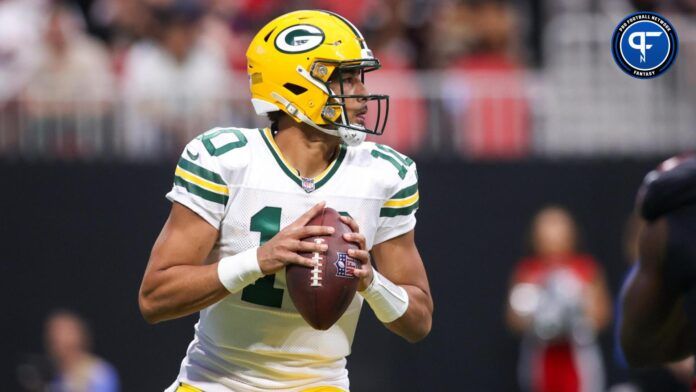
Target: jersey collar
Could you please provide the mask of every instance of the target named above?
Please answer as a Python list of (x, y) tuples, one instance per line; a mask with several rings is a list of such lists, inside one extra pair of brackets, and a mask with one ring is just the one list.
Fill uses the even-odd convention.
[(313, 178), (305, 178), (298, 175), (298, 171), (291, 166), (285, 159), (282, 154), (274, 139), (270, 128), (261, 130), (261, 136), (272, 155), (284, 173), (292, 180), (301, 187), (308, 193), (309, 193), (321, 187), (335, 174), (345, 157), (347, 150), (346, 145), (340, 145), (338, 155), (325, 170), (317, 176)]

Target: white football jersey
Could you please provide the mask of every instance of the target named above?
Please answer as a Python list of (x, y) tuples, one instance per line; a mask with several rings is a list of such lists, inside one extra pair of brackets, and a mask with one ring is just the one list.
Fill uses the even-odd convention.
[[(419, 200), (416, 166), (412, 160), (388, 147), (369, 142), (353, 147), (342, 146), (335, 159), (322, 174), (313, 179), (303, 178), (285, 161), (269, 129), (214, 128), (191, 141), (183, 152), (176, 169), (173, 188), (166, 198), (188, 207), (220, 231), (219, 238), (207, 261), (211, 263), (264, 243), (318, 202), (326, 201), (328, 206), (355, 219), (366, 238), (368, 248), (412, 230), (416, 223), (415, 214)], [(363, 299), (358, 294), (337, 323), (325, 331), (315, 330), (306, 323), (296, 309), (286, 289), (285, 272), (263, 277), (240, 291), (202, 310), (195, 328), (195, 336), (182, 363), (178, 380), (210, 392), (223, 391), (301, 390), (313, 386), (330, 385), (349, 389), (345, 357), (349, 355)]]

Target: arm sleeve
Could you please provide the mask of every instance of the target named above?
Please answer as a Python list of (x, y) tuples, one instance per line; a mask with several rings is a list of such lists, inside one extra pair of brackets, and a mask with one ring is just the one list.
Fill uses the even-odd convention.
[(174, 181), (172, 189), (166, 196), (170, 201), (180, 203), (195, 212), (215, 228), (219, 229), (229, 198), (229, 189), (222, 177), (218, 158), (210, 154), (203, 143), (198, 139), (194, 139), (184, 149), (175, 170)]
[(378, 244), (413, 230), (416, 224), (416, 219), (415, 214), (419, 206), (419, 197), (416, 164), (412, 163), (408, 168), (407, 173), (399, 184), (397, 189), (390, 198), (385, 201), (380, 211), (379, 225), (375, 237), (374, 244)]

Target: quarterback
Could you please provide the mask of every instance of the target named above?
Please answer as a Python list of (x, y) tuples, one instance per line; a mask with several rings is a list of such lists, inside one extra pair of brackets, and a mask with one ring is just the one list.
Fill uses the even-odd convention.
[[(185, 148), (176, 168), (173, 187), (166, 197), (172, 202), (171, 213), (154, 245), (139, 291), (139, 306), (146, 321), (153, 323), (201, 312), (176, 380), (166, 391), (349, 391), (346, 365), (363, 301), (387, 328), (412, 343), (424, 338), (431, 329), (433, 305), (425, 269), (414, 240), (415, 214), (419, 204), (416, 164), (409, 158), (384, 145), (364, 141), (366, 134), (382, 134), (388, 113), (388, 96), (368, 94), (364, 82), (365, 73), (380, 68), (359, 31), (341, 16), (325, 11), (297, 11), (279, 17), (262, 28), (248, 47), (247, 56), (252, 103), (257, 114), (268, 116), (272, 124), (268, 129), (213, 128), (191, 141)], [(306, 237), (331, 234), (331, 226), (305, 226), (325, 206), (339, 211), (353, 232), (343, 236), (360, 247), (348, 253), (362, 265), (354, 274), (359, 279), (358, 294), (340, 319), (325, 332), (310, 328), (295, 308), (285, 286), (285, 265), (294, 264), (313, 266), (313, 261), (300, 255), (305, 252), (324, 252), (326, 245), (303, 241)]]

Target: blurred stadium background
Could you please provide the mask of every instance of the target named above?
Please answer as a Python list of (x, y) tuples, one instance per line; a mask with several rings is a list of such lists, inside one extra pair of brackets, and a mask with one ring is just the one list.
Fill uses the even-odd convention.
[[(267, 120), (254, 116), (249, 100), (244, 51), (257, 29), (275, 16), (294, 9), (315, 8), (334, 10), (357, 24), (384, 68), (366, 78), (370, 91), (390, 94), (392, 109), (385, 134), (379, 139), (418, 161), (422, 197), (417, 240), (429, 272), (436, 308), (433, 333), (413, 347), (386, 332), (369, 312), (364, 310), (349, 365), (355, 391), (424, 391), (429, 390), (516, 391), (516, 371), (518, 339), (505, 328), (504, 313), (514, 263), (527, 253), (528, 224), (537, 210), (548, 204), (563, 204), (577, 219), (584, 251), (596, 256), (605, 272), (612, 296), (616, 297), (627, 265), (623, 239), (635, 192), (644, 174), (663, 158), (696, 147), (696, 0), (385, 0), (74, 0), (0, 0), (0, 175), (3, 180), (0, 219), (0, 285), (7, 301), (3, 309), (4, 352), (0, 373), (9, 390), (18, 390), (27, 365), (43, 352), (42, 322), (53, 309), (67, 307), (91, 321), (96, 352), (110, 361), (119, 372), (124, 392), (161, 390), (173, 380), (190, 337), (195, 316), (150, 327), (138, 316), (137, 291), (150, 248), (170, 208), (163, 196), (170, 187), (174, 165), (185, 142), (212, 126), (264, 127)], [(622, 73), (611, 58), (609, 42), (617, 21), (637, 9), (659, 11), (675, 25), (680, 41), (679, 57), (670, 71), (655, 80), (636, 80)], [(600, 335), (607, 386), (624, 382), (630, 375), (613, 361), (611, 327)]]

